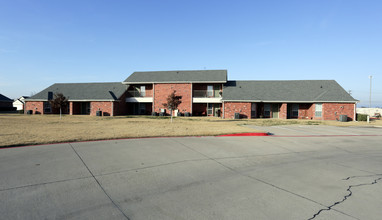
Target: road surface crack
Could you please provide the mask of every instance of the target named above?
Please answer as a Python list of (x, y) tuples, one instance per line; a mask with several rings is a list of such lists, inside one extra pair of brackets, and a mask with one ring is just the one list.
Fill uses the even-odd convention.
[[(382, 177), (380, 177), (375, 179), (370, 183), (363, 183), (355, 185), (349, 185), (346, 191), (349, 193), (343, 197), (343, 199), (332, 204), (332, 205), (320, 210), (316, 213), (310, 218), (307, 220), (311, 220), (317, 217), (321, 212), (326, 211), (333, 209), (333, 207), (344, 202), (345, 201), (350, 197), (354, 194), (353, 193), (351, 190), (352, 188), (365, 186), (372, 185), (378, 183), (378, 181), (382, 179)], [(378, 176), (382, 176), (382, 174), (377, 174), (375, 175), (356, 176), (354, 176), (348, 177), (342, 180), (348, 180), (354, 178), (369, 177)]]

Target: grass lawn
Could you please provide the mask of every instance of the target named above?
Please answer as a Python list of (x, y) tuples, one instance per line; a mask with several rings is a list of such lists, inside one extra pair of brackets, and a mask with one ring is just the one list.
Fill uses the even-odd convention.
[(339, 122), (323, 121), (263, 119), (247, 120), (233, 120), (214, 118), (191, 117), (189, 118), (181, 117), (175, 118), (172, 124), (168, 117), (146, 117), (142, 116), (132, 117), (123, 116), (115, 117), (74, 116), (65, 115), (61, 121), (58, 115), (28, 115), (6, 114), (0, 114), (0, 146), (11, 146), (80, 141), (143, 137), (180, 136), (205, 136), (249, 132), (262, 132), (247, 127), (241, 126), (245, 124), (263, 126), (286, 125), (318, 125), (322, 124), (326, 125), (345, 126), (382, 125), (381, 121), (369, 123), (363, 122), (349, 122), (343, 123)]
[(28, 115), (6, 114), (0, 114), (0, 146), (7, 146), (28, 145), (50, 143), (68, 142), (92, 140), (97, 140), (121, 138), (148, 137), (173, 136), (205, 136), (246, 132), (256, 132), (256, 130), (240, 126), (241, 121), (232, 121), (213, 118), (199, 118), (195, 117), (185, 118), (174, 118), (172, 124), (169, 117), (129, 117), (125, 116), (111, 117), (75, 116), (65, 115), (61, 121), (58, 115)]

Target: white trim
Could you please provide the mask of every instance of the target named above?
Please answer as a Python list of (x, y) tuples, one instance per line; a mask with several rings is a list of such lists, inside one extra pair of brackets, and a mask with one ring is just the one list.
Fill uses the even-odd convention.
[(128, 97), (127, 99), (126, 97), (126, 102), (129, 103), (152, 103), (153, 101), (153, 97)]
[[(106, 101), (110, 101), (112, 102), (117, 101), (121, 101), (119, 100), (113, 100), (107, 99), (101, 100), (103, 99), (97, 100), (88, 100), (84, 99), (86, 100), (68, 100), (68, 102), (95, 102)], [(49, 101), (45, 99), (29, 99), (24, 101), (27, 101), (25, 102), (32, 101)]]
[(154, 83), (159, 84), (163, 84), (180, 83), (186, 84), (193, 83), (227, 83), (227, 81), (165, 81), (163, 82), (122, 82), (122, 84), (127, 84), (131, 85), (138, 84), (150, 84)]
[(192, 103), (222, 103), (222, 102), (221, 98), (192, 98)]
[(358, 101), (277, 101), (259, 100), (221, 100), (224, 102), (254, 102), (271, 103), (358, 103)]

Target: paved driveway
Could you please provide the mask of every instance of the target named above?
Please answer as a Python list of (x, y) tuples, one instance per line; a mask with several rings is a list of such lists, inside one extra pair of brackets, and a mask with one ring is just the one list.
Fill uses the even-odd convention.
[[(381, 129), (373, 128), (340, 128), (319, 126), (307, 127), (290, 126), (286, 127), (271, 127), (269, 131), (277, 135), (265, 137), (203, 137), (138, 139), (90, 142), (0, 149), (0, 219), (258, 219), (380, 219), (382, 215), (382, 140)], [(338, 136), (324, 136), (329, 132)]]

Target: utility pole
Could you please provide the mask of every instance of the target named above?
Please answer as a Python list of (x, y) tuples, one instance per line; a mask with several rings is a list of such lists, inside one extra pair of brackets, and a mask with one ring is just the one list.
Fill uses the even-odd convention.
[(369, 108), (371, 108), (371, 100), (372, 86), (372, 75), (369, 76), (370, 82), (370, 87), (369, 102)]

